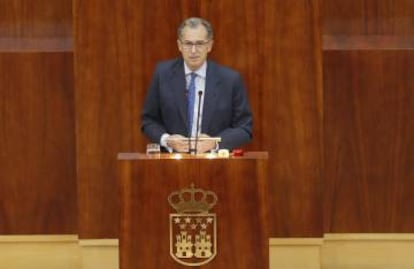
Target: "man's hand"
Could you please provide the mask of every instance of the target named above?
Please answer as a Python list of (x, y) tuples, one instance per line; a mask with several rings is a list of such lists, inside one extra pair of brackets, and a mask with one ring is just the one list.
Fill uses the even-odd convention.
[(169, 136), (166, 141), (167, 145), (175, 151), (181, 153), (186, 153), (189, 151), (189, 147), (187, 138), (183, 136), (178, 134), (174, 134), (174, 135)]
[[(214, 149), (216, 149), (217, 144), (216, 141), (212, 140), (199, 140), (198, 142), (197, 149), (197, 153), (204, 153), (210, 151)], [(201, 134), (200, 133), (199, 138), (206, 138), (210, 137), (209, 135), (205, 134)]]

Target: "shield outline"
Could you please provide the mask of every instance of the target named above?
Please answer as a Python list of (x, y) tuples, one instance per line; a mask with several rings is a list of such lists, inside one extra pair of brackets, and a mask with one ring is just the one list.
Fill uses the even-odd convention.
[[(208, 263), (214, 259), (217, 253), (217, 221), (216, 214), (214, 213), (203, 213), (191, 214), (187, 214), (171, 213), (173, 214), (169, 214), (170, 232), (170, 254), (173, 259), (177, 262), (183, 265), (188, 266), (199, 266), (204, 265)], [(184, 216), (189, 216), (193, 218), (198, 216), (207, 217), (213, 217), (214, 221), (213, 229), (214, 237), (213, 243), (214, 249), (212, 256), (207, 259), (202, 261), (203, 262), (193, 262), (195, 263), (186, 262), (178, 258), (174, 255), (173, 238), (173, 218), (176, 217), (186, 217)]]

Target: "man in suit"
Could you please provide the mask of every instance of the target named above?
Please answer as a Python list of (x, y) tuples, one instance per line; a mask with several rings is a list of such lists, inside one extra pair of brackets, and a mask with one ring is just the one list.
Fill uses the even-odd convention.
[(198, 154), (221, 148), (232, 150), (250, 141), (252, 137), (252, 115), (249, 108), (246, 91), (239, 73), (207, 59), (208, 54), (213, 48), (213, 31), (209, 22), (200, 18), (189, 18), (180, 25), (177, 32), (178, 36), (177, 45), (183, 57), (163, 62), (158, 64), (148, 91), (141, 116), (142, 122), (141, 130), (152, 142), (159, 143), (170, 152), (189, 152), (191, 146), (187, 139), (189, 137), (195, 137), (197, 132), (200, 138), (211, 137), (221, 137), (221, 142), (217, 145), (214, 140), (201, 139), (197, 147)]

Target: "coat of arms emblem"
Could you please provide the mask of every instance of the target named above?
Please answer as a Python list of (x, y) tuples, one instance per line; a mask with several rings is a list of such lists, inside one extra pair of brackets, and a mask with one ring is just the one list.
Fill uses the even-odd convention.
[(216, 214), (208, 212), (217, 202), (217, 195), (213, 192), (197, 188), (192, 184), (190, 188), (187, 188), (171, 193), (168, 198), (169, 203), (177, 212), (170, 215), (169, 219), (170, 223), (170, 254), (174, 260), (183, 265), (190, 266), (199, 266), (209, 263), (217, 255), (217, 240), (216, 235), (217, 225)]

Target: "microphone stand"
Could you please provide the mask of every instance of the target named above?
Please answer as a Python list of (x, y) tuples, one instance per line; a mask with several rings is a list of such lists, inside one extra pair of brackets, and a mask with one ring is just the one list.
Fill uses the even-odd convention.
[[(192, 126), (188, 126), (188, 140), (187, 138), (188, 144), (188, 154), (192, 154), (193, 152), (191, 146), (191, 142), (192, 130)], [(188, 99), (189, 92), (190, 91), (186, 90), (186, 95)]]
[(198, 90), (198, 95), (199, 99), (198, 102), (197, 119), (196, 126), (195, 143), (195, 154), (199, 153), (198, 152), (198, 148), (199, 132), (199, 128), (201, 108), (201, 100), (203, 92), (200, 90), (199, 92)]

